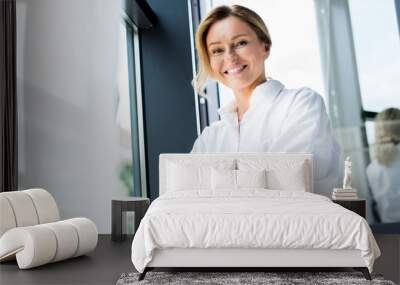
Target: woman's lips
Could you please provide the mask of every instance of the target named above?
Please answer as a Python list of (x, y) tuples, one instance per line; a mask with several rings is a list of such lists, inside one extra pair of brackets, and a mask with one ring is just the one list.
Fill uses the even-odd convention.
[(241, 73), (247, 66), (248, 65), (239, 65), (241, 66), (236, 66), (238, 67), (231, 68), (225, 71), (224, 74), (231, 75), (236, 75)]

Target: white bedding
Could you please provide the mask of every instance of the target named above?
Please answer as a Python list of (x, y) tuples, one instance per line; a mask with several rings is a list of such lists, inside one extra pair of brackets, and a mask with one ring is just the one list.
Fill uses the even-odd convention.
[(381, 254), (369, 227), (367, 221), (358, 215), (334, 203), (324, 196), (305, 192), (276, 190), (254, 189), (239, 190), (241, 191), (200, 191), (168, 192), (155, 200), (150, 207), (140, 224), (132, 244), (132, 261), (136, 269), (141, 273), (152, 258), (155, 249), (176, 248), (276, 248), (327, 249), (359, 249), (363, 258), (371, 273), (374, 260)]

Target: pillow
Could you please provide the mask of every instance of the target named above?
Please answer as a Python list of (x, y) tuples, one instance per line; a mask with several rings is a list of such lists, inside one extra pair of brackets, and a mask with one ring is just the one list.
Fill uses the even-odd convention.
[(267, 173), (265, 169), (259, 170), (239, 170), (219, 169), (211, 168), (211, 189), (216, 190), (221, 189), (238, 190), (242, 188), (267, 188), (267, 179), (266, 175)]
[(167, 189), (173, 191), (181, 191), (195, 189), (210, 189), (209, 167), (198, 167), (191, 165), (186, 165), (174, 163), (169, 163), (168, 168)]
[(306, 191), (308, 183), (307, 175), (308, 171), (304, 160), (285, 160), (281, 159), (273, 160), (257, 160), (243, 159), (238, 161), (238, 166), (240, 170), (253, 171), (260, 171), (266, 168), (267, 176), (267, 189), (280, 190)]
[(277, 169), (270, 170), (268, 173), (268, 180), (270, 184), (269, 187), (272, 189), (284, 190), (299, 191), (306, 191), (307, 187), (306, 182), (306, 176), (305, 171), (304, 162), (296, 164), (288, 165), (284, 167)]
[(213, 167), (212, 169), (211, 167), (211, 188), (212, 190), (225, 189), (235, 190), (236, 188), (236, 170), (226, 169), (217, 169)]
[(168, 162), (166, 171), (167, 175), (166, 180), (166, 190), (169, 191), (200, 190), (211, 190), (211, 169), (233, 169), (236, 163), (236, 160), (228, 160), (222, 159), (209, 162), (211, 161), (207, 160), (197, 160), (176, 161), (172, 161)]
[(237, 188), (267, 188), (267, 173), (266, 169), (261, 169), (263, 170), (236, 170), (237, 180)]

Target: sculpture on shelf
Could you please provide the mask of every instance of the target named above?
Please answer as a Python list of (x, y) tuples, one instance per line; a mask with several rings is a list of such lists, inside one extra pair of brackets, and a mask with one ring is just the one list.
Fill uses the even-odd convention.
[(346, 157), (346, 159), (344, 163), (344, 172), (343, 187), (341, 188), (346, 189), (352, 189), (351, 185), (352, 175), (352, 163), (350, 157)]

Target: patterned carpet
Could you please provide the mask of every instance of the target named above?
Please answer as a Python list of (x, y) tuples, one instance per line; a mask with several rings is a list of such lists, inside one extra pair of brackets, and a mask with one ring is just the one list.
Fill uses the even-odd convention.
[(162, 285), (166, 284), (177, 285), (195, 284), (232, 285), (260, 284), (275, 285), (320, 284), (336, 285), (361, 284), (396, 285), (392, 281), (384, 280), (382, 276), (372, 274), (373, 281), (366, 280), (361, 272), (148, 272), (144, 280), (138, 281), (139, 273), (132, 273), (122, 274), (116, 284), (119, 285), (153, 284)]

